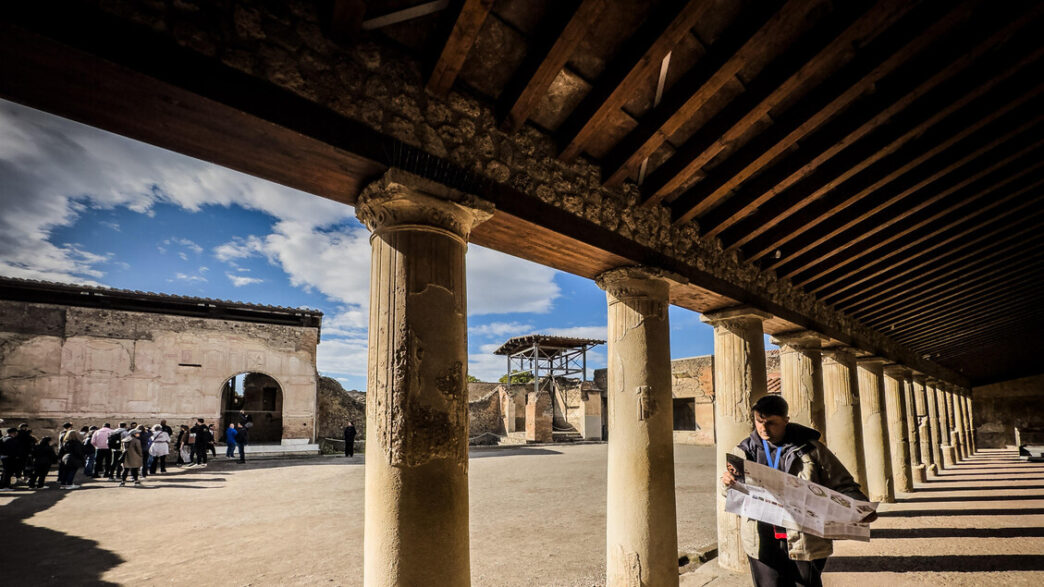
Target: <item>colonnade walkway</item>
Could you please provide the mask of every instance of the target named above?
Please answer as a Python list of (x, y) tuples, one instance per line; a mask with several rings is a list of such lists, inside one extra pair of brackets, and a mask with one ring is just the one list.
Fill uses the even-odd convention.
[[(1044, 463), (1020, 462), (1015, 449), (980, 449), (977, 453), (936, 475), (930, 474), (926, 483), (916, 483), (913, 493), (897, 493), (896, 503), (880, 505), (880, 519), (873, 524), (870, 543), (838, 541), (824, 573), (824, 586), (975, 585), (1044, 586)], [(749, 577), (724, 572), (715, 565), (709, 564), (689, 576), (683, 576), (681, 585), (688, 587), (703, 585), (750, 585)]]

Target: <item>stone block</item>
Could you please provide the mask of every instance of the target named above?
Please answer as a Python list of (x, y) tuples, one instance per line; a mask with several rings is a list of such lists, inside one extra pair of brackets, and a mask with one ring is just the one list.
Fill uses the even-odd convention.
[(545, 392), (530, 392), (527, 397), (526, 412), (526, 422), (525, 426), (527, 442), (552, 442), (552, 407), (549, 394)]

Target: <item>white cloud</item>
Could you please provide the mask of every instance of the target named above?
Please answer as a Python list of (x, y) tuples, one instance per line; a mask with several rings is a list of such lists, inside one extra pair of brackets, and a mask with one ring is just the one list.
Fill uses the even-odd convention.
[(112, 230), (118, 232), (120, 231), (120, 225), (116, 222), (101, 222), (100, 224), (103, 226), (107, 227)]
[(489, 336), (504, 337), (508, 338), (533, 332), (533, 324), (516, 322), (493, 322), (488, 324), (473, 326), (469, 326), (468, 333), (472, 336)]
[(263, 241), (259, 238), (252, 235), (246, 238), (235, 236), (232, 241), (225, 243), (214, 248), (214, 257), (220, 261), (225, 262), (230, 262), (263, 254)]
[(553, 301), (561, 295), (560, 287), (553, 281), (556, 271), (550, 268), (475, 245), (469, 245), (467, 257), (468, 305), (469, 314), (475, 315), (511, 313), (547, 313), (552, 309)]
[(207, 282), (207, 279), (201, 276), (197, 275), (188, 275), (184, 273), (175, 273), (175, 279), (180, 281), (195, 282)]
[(179, 245), (191, 251), (196, 254), (202, 254), (203, 248), (192, 240), (185, 238), (172, 237), (164, 241), (163, 244), (170, 245), (174, 244)]
[(554, 328), (545, 329), (541, 332), (549, 335), (576, 338), (580, 338), (602, 340), (607, 340), (607, 326), (580, 326), (576, 327)]
[(366, 376), (367, 356), (367, 340), (363, 337), (352, 339), (346, 338), (328, 339), (324, 337), (317, 350), (317, 369), (321, 372), (362, 376)]
[[(110, 209), (122, 206), (139, 213), (151, 214), (154, 206), (165, 202), (194, 212), (206, 205), (228, 206), (236, 204), (247, 209), (262, 211), (282, 220), (331, 225), (354, 216), (350, 207), (171, 152), (8, 102), (0, 99), (0, 200), (4, 203), (0, 221), (0, 273), (26, 278), (81, 282), (105, 276), (99, 265), (105, 258), (48, 242), (52, 229), (73, 224), (79, 215), (89, 209)], [(198, 253), (189, 240), (188, 249)]]
[(179, 252), (178, 254), (179, 258), (180, 258), (185, 261), (188, 261), (188, 257), (186, 253), (182, 252)]
[(256, 278), (245, 276), (240, 276), (226, 271), (226, 276), (232, 283), (236, 287), (240, 287), (253, 284), (262, 283), (264, 280), (260, 278)]

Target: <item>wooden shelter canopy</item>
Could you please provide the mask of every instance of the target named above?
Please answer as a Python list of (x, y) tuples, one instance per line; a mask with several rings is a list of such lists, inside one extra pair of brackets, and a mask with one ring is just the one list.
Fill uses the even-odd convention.
[(511, 338), (494, 351), (493, 354), (510, 356), (520, 352), (526, 351), (536, 348), (541, 358), (552, 358), (571, 351), (585, 351), (595, 346), (606, 343), (602, 340), (535, 334)]
[[(476, 96), (496, 111), (501, 129), (534, 128), (556, 139), (561, 160), (585, 157), (599, 166), (605, 186), (638, 183), (640, 206), (666, 208), (674, 225), (691, 225), (756, 266), (788, 279), (845, 314), (905, 345), (917, 358), (903, 362), (928, 374), (939, 365), (979, 385), (1039, 372), (1038, 354), (1044, 340), (1043, 132), (1042, 3), (922, 0), (459, 0), (442, 9), (421, 0), (336, 0), (324, 26), (343, 43), (369, 42), (404, 50), (428, 65), (427, 90), (437, 95), (453, 90)], [(12, 3), (2, 8), (0, 96), (351, 204), (359, 187), (394, 165), (494, 201), (498, 214), (473, 232), (474, 242), (586, 277), (623, 264), (648, 264), (685, 274), (688, 284), (672, 288), (671, 302), (702, 313), (737, 304), (751, 304), (777, 316), (764, 326), (768, 333), (810, 328), (854, 347), (862, 342), (705, 272), (675, 267), (664, 256), (510, 186), (466, 172), (266, 81), (223, 66), (219, 60), (156, 41), (161, 35), (74, 1), (56, 10), (34, 3)], [(424, 4), (414, 19), (383, 18)]]

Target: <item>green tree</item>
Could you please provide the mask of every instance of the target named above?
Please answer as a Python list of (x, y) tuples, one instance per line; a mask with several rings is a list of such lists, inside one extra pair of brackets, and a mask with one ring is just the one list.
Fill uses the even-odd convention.
[[(515, 371), (510, 376), (512, 383), (523, 384), (533, 382), (533, 375), (531, 371)], [(509, 375), (506, 374), (498, 380), (501, 383), (508, 383)]]
[(467, 380), (469, 383), (474, 382), (481, 382), (478, 378), (474, 376), (469, 374), (467, 377)]

